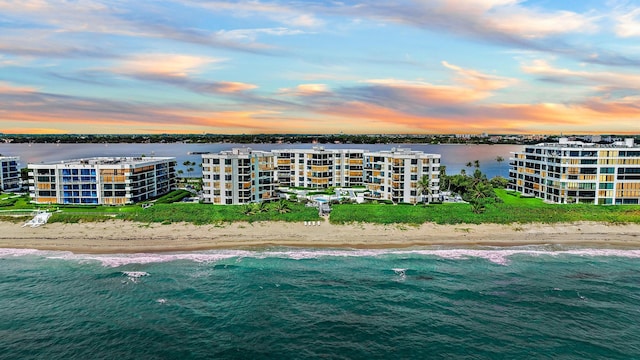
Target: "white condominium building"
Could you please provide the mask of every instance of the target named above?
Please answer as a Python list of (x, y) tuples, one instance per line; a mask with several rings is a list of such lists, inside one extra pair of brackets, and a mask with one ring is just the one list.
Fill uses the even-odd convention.
[(636, 146), (633, 139), (607, 144), (584, 143), (577, 141), (569, 141), (562, 137), (558, 143), (542, 143), (537, 145), (525, 146), (523, 152), (514, 153), (510, 160), (510, 189), (555, 203), (632, 204), (638, 204), (640, 199), (640, 147)]
[(19, 190), (21, 186), (21, 182), (19, 164), (19, 157), (4, 156), (0, 156), (0, 191), (6, 191)]
[[(298, 187), (324, 189), (331, 187), (345, 187), (366, 186), (370, 192), (370, 198), (396, 202), (415, 203), (439, 197), (439, 180), (440, 154), (428, 154), (408, 149), (393, 149), (389, 151), (368, 151), (353, 149), (325, 149), (321, 147), (315, 147), (311, 149), (297, 149), (275, 150), (268, 152), (239, 149), (212, 154), (203, 154), (203, 188), (205, 202), (217, 204), (240, 204), (265, 201), (277, 198), (276, 187)], [(428, 185), (423, 192), (418, 184), (426, 175)]]
[(278, 197), (275, 190), (276, 176), (275, 157), (271, 152), (255, 151), (249, 148), (236, 148), (229, 151), (225, 151), (215, 154), (202, 154), (203, 188), (204, 202), (216, 204), (244, 204), (254, 202), (268, 201)]
[(363, 158), (364, 150), (350, 149), (326, 149), (322, 147), (314, 147), (310, 149), (298, 149), (276, 150), (271, 151), (277, 158), (277, 177), (279, 186), (317, 188), (326, 188), (334, 186), (346, 187), (363, 186)]
[[(426, 202), (439, 197), (439, 186), (440, 154), (428, 154), (418, 151), (413, 151), (409, 149), (395, 148), (390, 151), (364, 152), (364, 167), (365, 184), (369, 192), (368, 198), (372, 199), (389, 200), (395, 203), (411, 203)], [(423, 178), (428, 179), (429, 184), (426, 189), (422, 189), (418, 184)]]
[(172, 157), (124, 157), (116, 158), (99, 157), (87, 159), (71, 160), (39, 164), (28, 164), (30, 189), (32, 202), (39, 203), (78, 204), (97, 204), (118, 205), (129, 204), (154, 198), (169, 192), (174, 188), (176, 159)]

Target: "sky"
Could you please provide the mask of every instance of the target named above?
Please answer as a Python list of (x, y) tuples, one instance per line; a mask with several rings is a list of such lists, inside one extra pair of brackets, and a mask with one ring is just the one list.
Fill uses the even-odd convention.
[(640, 0), (397, 0), (291, 1), (279, 0), (225, 1), (179, 0), (0, 0), (0, 133), (113, 133), (189, 133), (242, 134), (285, 133), (308, 134), (506, 134), (640, 134)]

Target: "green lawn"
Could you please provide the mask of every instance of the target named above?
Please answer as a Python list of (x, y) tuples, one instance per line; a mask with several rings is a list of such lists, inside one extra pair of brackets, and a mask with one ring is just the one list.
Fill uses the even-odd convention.
[[(473, 213), (469, 204), (453, 203), (422, 205), (363, 204), (345, 204), (333, 205), (330, 219), (332, 223), (350, 223), (355, 222), (389, 224), (400, 223), (417, 225), (427, 222), (442, 224), (456, 224), (467, 223), (471, 224), (488, 223), (508, 224), (515, 223), (549, 223), (587, 221), (593, 221), (611, 223), (640, 223), (640, 206), (602, 206), (583, 204), (548, 204), (539, 199), (531, 198), (521, 198), (518, 194), (498, 189), (496, 193), (502, 202), (488, 205), (485, 212), (479, 214)], [(114, 218), (147, 223), (154, 222), (164, 223), (177, 222), (185, 222), (197, 224), (212, 224), (242, 221), (286, 221), (295, 222), (320, 220), (316, 209), (293, 202), (289, 203), (290, 213), (279, 213), (276, 209), (276, 203), (267, 204), (263, 212), (246, 215), (244, 206), (188, 203), (179, 202), (168, 204), (158, 203), (144, 210), (140, 204), (123, 206), (37, 206), (29, 203), (28, 196), (15, 197), (11, 194), (0, 194), (0, 210), (40, 209), (61, 210), (53, 215), (49, 221), (58, 222), (102, 221)], [(184, 193), (174, 193), (166, 199), (179, 199)]]
[(386, 224), (395, 223), (420, 224), (427, 222), (432, 222), (440, 224), (452, 224), (469, 223), (473, 224), (488, 223), (508, 224), (515, 223), (551, 223), (585, 221), (592, 221), (612, 223), (640, 223), (640, 206), (601, 206), (585, 204), (548, 204), (539, 199), (531, 198), (522, 198), (513, 195), (504, 190), (495, 191), (503, 203), (488, 205), (484, 213), (478, 214), (472, 213), (470, 204), (449, 203), (434, 205), (421, 206), (370, 204), (355, 204), (333, 205), (330, 220), (334, 223), (365, 222)]
[(33, 205), (29, 203), (30, 199), (29, 195), (16, 195), (12, 193), (2, 193), (0, 196), (0, 210), (13, 209), (11, 210), (22, 209), (29, 209), (33, 208)]

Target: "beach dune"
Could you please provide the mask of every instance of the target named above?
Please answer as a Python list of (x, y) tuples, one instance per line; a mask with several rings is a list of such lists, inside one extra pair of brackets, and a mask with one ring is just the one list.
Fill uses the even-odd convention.
[(75, 224), (49, 223), (36, 228), (24, 227), (20, 223), (0, 222), (0, 248), (21, 248), (71, 251), (77, 253), (123, 253), (191, 251), (213, 249), (263, 248), (273, 246), (305, 247), (394, 248), (437, 245), (457, 247), (482, 246), (511, 246), (553, 244), (576, 246), (640, 248), (640, 224), (613, 225), (601, 223), (539, 224), (512, 224), (508, 225), (488, 224), (475, 225), (471, 224), (443, 225), (428, 223), (418, 226), (403, 224), (384, 225), (363, 223), (335, 225), (328, 222), (302, 223), (273, 222), (233, 223), (218, 225), (195, 225), (182, 223), (164, 224), (148, 224), (115, 220), (104, 222), (92, 222)]

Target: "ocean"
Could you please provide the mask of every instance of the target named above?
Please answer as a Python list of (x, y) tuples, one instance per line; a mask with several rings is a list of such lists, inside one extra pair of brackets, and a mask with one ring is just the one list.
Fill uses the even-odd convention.
[(448, 359), (640, 359), (640, 250), (589, 249), (538, 246), (534, 247), (458, 249), (424, 248), (370, 250), (277, 248), (163, 254), (87, 255), (49, 251), (0, 249), (0, 359)]

